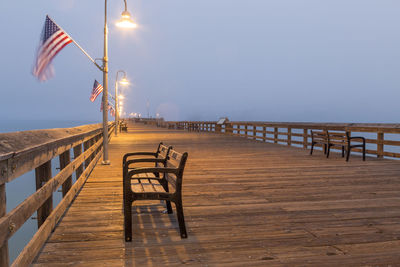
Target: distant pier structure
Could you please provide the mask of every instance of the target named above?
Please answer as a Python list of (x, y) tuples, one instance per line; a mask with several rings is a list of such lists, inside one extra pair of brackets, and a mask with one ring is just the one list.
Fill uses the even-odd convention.
[[(185, 264), (204, 266), (224, 265), (232, 266), (396, 266), (400, 261), (400, 160), (400, 124), (246, 122), (223, 119), (217, 121), (165, 121), (161, 119), (130, 119), (126, 131), (113, 138), (114, 124), (109, 123), (110, 157), (111, 165), (101, 165), (103, 132), (101, 125), (89, 125), (65, 129), (39, 130), (0, 134), (0, 267), (9, 266), (164, 266)], [(175, 215), (164, 213), (164, 206), (152, 201), (133, 205), (133, 241), (128, 243), (124, 242), (122, 196), (122, 155), (135, 151), (153, 151), (160, 141), (189, 153), (183, 184), (183, 203), (188, 233), (188, 239), (180, 239)], [(367, 158), (363, 161), (358, 147), (354, 149), (348, 163), (338, 150), (333, 150), (328, 159), (324, 154), (321, 146), (310, 156), (311, 130), (340, 131), (365, 137)], [(37, 190), (12, 210), (6, 211), (6, 188), (8, 183), (33, 170)], [(8, 240), (37, 212), (38, 231), (14, 261), (9, 260)], [(62, 201), (53, 206), (53, 193), (62, 191)]]

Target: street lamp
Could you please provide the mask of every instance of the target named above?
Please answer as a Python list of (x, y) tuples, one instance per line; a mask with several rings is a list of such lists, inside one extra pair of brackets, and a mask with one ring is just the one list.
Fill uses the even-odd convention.
[(118, 133), (119, 117), (119, 107), (121, 103), (122, 102), (119, 102), (118, 84), (118, 75), (119, 73), (123, 73), (124, 76), (123, 77), (119, 82), (120, 84), (124, 85), (128, 85), (129, 83), (127, 79), (126, 78), (126, 72), (122, 70), (118, 70), (116, 74), (115, 85), (115, 126), (116, 124), (115, 131), (115, 135), (116, 137)]
[[(104, 32), (104, 51), (102, 71), (103, 73), (103, 133), (103, 158), (102, 165), (109, 165), (110, 163), (108, 156), (108, 96), (108, 38), (107, 15), (107, 0), (105, 0), (105, 9)], [(137, 26), (130, 17), (130, 13), (127, 10), (127, 4), (126, 0), (124, 0), (125, 5), (125, 9), (122, 13), (122, 18), (118, 21), (117, 26), (125, 28), (134, 28)]]

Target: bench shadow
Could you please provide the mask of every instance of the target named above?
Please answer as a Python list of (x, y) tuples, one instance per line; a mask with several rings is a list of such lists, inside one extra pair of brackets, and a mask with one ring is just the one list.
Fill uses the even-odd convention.
[(189, 238), (181, 239), (180, 234), (179, 227), (176, 215), (176, 210), (173, 203), (173, 214), (166, 213), (165, 204), (160, 201), (141, 201), (136, 203), (134, 202), (132, 208), (133, 233), (132, 242), (125, 242), (125, 259), (124, 266), (162, 266), (182, 264), (201, 264), (201, 260), (200, 255), (204, 255), (205, 251), (200, 242), (193, 233), (190, 228), (190, 216), (185, 213), (186, 226)]

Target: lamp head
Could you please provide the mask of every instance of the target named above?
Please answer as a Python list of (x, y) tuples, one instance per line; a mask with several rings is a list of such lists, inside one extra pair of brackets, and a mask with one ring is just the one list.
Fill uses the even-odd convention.
[(124, 11), (123, 11), (121, 16), (122, 18), (115, 24), (119, 27), (124, 28), (136, 28), (137, 26), (137, 25), (131, 18), (131, 17), (130, 13), (126, 10)]
[(129, 81), (125, 78), (127, 77), (124, 77), (118, 82), (122, 85), (129, 85)]

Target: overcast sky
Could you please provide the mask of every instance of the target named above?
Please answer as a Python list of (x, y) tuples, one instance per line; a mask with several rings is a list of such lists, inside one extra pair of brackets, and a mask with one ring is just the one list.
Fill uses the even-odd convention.
[[(109, 1), (109, 28), (110, 92), (114, 91), (115, 72), (119, 69), (125, 70), (132, 85), (122, 93), (126, 96), (124, 107), (126, 112), (139, 112), (146, 116), (146, 101), (150, 103), (150, 116), (158, 112), (168, 120), (214, 120), (226, 115), (232, 120), (364, 122), (399, 122), (400, 101), (400, 0), (128, 0), (128, 8), (140, 27), (134, 30), (123, 30), (113, 26), (123, 9), (123, 1)], [(32, 1), (0, 1), (1, 61), (1, 92), (0, 119), (24, 119), (101, 120), (100, 99), (93, 103), (89, 99), (94, 79), (102, 83), (102, 73), (71, 43), (54, 58), (55, 77), (43, 83), (38, 82), (30, 73), (46, 13), (62, 27), (94, 58), (102, 58), (103, 39), (104, 2), (91, 0), (36, 0)]]

